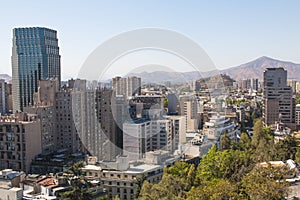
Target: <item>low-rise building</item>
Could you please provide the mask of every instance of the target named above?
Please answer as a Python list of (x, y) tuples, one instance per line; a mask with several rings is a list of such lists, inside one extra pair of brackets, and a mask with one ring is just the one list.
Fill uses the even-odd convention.
[(170, 158), (168, 151), (156, 151), (154, 152), (147, 152), (145, 160), (133, 162), (129, 163), (129, 157), (125, 156), (120, 156), (116, 158), (116, 162), (102, 162), (96, 165), (94, 164), (89, 164), (84, 167), (82, 171), (86, 171), (89, 178), (93, 178), (102, 182), (104, 188), (109, 195), (113, 197), (117, 195), (123, 200), (127, 200), (134, 199), (134, 195), (137, 191), (139, 183), (140, 185), (145, 179), (151, 183), (156, 183), (160, 181), (163, 175), (163, 167), (170, 165), (175, 162), (176, 158)]
[(19, 187), (20, 182), (24, 179), (25, 175), (25, 173), (23, 172), (14, 171), (11, 169), (7, 169), (0, 171), (0, 199), (18, 200), (22, 200), (23, 198), (23, 190), (20, 188)]

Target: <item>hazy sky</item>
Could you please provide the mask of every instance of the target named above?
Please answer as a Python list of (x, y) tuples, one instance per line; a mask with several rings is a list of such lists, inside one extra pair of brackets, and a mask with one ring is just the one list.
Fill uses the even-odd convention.
[(300, 1), (296, 0), (278, 1), (274, 0), (222, 1), (211, 1), (151, 0), (89, 1), (64, 1), (60, 0), (42, 1), (28, 1), (2, 1), (0, 5), (0, 73), (11, 73), (11, 64), (10, 60), (12, 41), (12, 31), (13, 27), (40, 26), (56, 29), (58, 33), (60, 50), (62, 57), (62, 68), (63, 78), (76, 77), (77, 72), (90, 53), (100, 44), (111, 37), (122, 32), (138, 28), (151, 27), (165, 28), (180, 32), (194, 40), (202, 46), (218, 68), (224, 68), (238, 65), (264, 55), (279, 59), (300, 63)]

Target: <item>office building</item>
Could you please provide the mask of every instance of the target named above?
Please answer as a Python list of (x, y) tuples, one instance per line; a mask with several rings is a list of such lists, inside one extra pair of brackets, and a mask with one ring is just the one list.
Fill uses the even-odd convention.
[(292, 88), (287, 85), (287, 71), (282, 68), (267, 68), (264, 74), (264, 91), (263, 93), (264, 97), (263, 116), (263, 120), (265, 125), (272, 125), (277, 122), (281, 122), (292, 126), (293, 123), (295, 123), (295, 101), (292, 97)]
[(178, 110), (179, 102), (177, 97), (176, 94), (172, 93), (171, 93), (167, 95), (168, 105), (168, 114), (178, 114)]
[(33, 95), (38, 89), (38, 81), (48, 79), (57, 79), (60, 86), (61, 74), (60, 57), (58, 44), (57, 33), (55, 30), (39, 27), (32, 27), (28, 28), (17, 28), (13, 29), (12, 63), (12, 79), (13, 111), (23, 111), (23, 108), (30, 105), (33, 106)]

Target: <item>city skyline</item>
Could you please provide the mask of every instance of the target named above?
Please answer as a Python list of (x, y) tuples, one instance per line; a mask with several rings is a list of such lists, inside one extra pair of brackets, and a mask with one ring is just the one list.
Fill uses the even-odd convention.
[[(273, 58), (300, 63), (300, 59), (297, 54), (300, 44), (297, 23), (299, 16), (296, 9), (299, 2), (295, 1), (285, 2), (273, 2), (269, 1), (263, 2), (237, 2), (233, 1), (225, 2), (191, 2), (187, 4), (176, 1), (171, 4), (154, 2), (136, 2), (126, 3), (118, 1), (116, 5), (106, 2), (92, 2), (88, 4), (59, 2), (54, 16), (52, 11), (46, 11), (41, 8), (48, 7), (32, 0), (16, 7), (14, 2), (8, 2), (1, 8), (5, 8), (0, 15), (6, 19), (0, 31), (1, 44), (0, 53), (0, 73), (11, 74), (11, 67), (12, 29), (17, 27), (40, 26), (57, 30), (62, 58), (62, 79), (67, 79), (71, 77), (76, 77), (77, 73), (87, 57), (97, 46), (114, 35), (133, 29), (148, 27), (155, 27), (173, 30), (188, 36), (202, 46), (218, 68), (229, 68), (265, 55)], [(7, 18), (11, 11), (13, 7), (20, 15)], [(26, 12), (26, 18), (19, 17)]]

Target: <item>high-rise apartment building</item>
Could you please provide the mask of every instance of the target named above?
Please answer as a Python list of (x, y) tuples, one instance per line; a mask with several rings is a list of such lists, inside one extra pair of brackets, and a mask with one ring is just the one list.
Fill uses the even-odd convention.
[(13, 112), (23, 110), (23, 108), (29, 105), (33, 105), (33, 94), (38, 91), (38, 80), (49, 79), (57, 79), (60, 84), (61, 76), (60, 58), (57, 35), (57, 31), (46, 28), (38, 27), (32, 27), (28, 28), (17, 28), (13, 29), (12, 65), (12, 81), (13, 85), (12, 89), (13, 97)]
[(295, 108), (296, 108), (295, 111), (295, 122), (298, 127), (300, 124), (300, 104), (297, 104)]
[(287, 83), (287, 85), (291, 87), (292, 88), (292, 92), (295, 93), (296, 93), (296, 88), (297, 90), (296, 84), (297, 86), (297, 81), (295, 80), (288, 80)]
[(12, 113), (13, 109), (12, 93), (12, 85), (11, 83), (7, 83), (6, 85), (7, 101), (7, 111), (8, 113)]
[(128, 77), (127, 80), (127, 96), (132, 96), (141, 95), (141, 78), (133, 76), (132, 77)]
[(132, 121), (125, 122), (123, 125), (123, 129), (124, 133), (123, 138), (123, 154), (129, 156), (129, 160), (138, 160), (144, 157), (146, 152), (158, 150), (165, 150), (172, 154), (178, 149), (179, 145), (186, 142), (186, 137), (185, 116), (165, 116), (165, 119), (158, 119), (154, 120), (144, 119), (136, 119)]
[(112, 79), (112, 87), (115, 92), (116, 95), (121, 95), (126, 96), (127, 94), (127, 78), (117, 77), (116, 77)]
[[(120, 141), (122, 138), (122, 131), (119, 127), (116, 121), (118, 116), (114, 116), (113, 110), (116, 112), (116, 107), (114, 110), (111, 105), (117, 106), (115, 102), (111, 102), (116, 100), (113, 96), (113, 90), (104, 88), (105, 89), (98, 89), (96, 92), (97, 96), (96, 101), (96, 106), (98, 121), (100, 125), (101, 131), (104, 137), (103, 137), (105, 141), (103, 144), (103, 160), (113, 160), (116, 158), (117, 152), (121, 151), (120, 147), (124, 141)], [(118, 114), (114, 113), (119, 116), (120, 118), (122, 115), (122, 109), (121, 109)], [(120, 127), (122, 124), (122, 119), (120, 119)]]
[[(56, 93), (55, 103), (56, 111), (57, 147), (59, 149), (67, 149), (73, 152), (77, 152), (82, 150), (82, 146), (80, 138), (78, 134), (78, 130), (81, 129), (81, 108), (82, 93), (78, 91), (74, 92), (73, 89), (73, 85), (74, 81), (69, 79), (68, 83), (68, 87), (64, 87)], [(86, 82), (82, 80), (80, 82), (78, 79), (77, 85), (82, 81), (85, 86)], [(77, 109), (73, 108), (73, 105), (78, 105)], [(76, 104), (72, 102), (76, 102)]]
[(265, 125), (271, 125), (276, 123), (274, 122), (280, 122), (288, 124), (292, 124), (295, 123), (295, 101), (292, 97), (292, 88), (287, 85), (287, 71), (282, 68), (267, 68), (264, 74), (264, 98), (263, 117)]
[(129, 97), (139, 95), (141, 94), (141, 78), (133, 76), (131, 77), (124, 78), (120, 77), (116, 77), (112, 79), (112, 87), (115, 92), (116, 95), (123, 95), (127, 97)]
[(189, 96), (180, 96), (180, 115), (182, 115), (186, 116), (186, 128), (187, 132), (195, 132), (198, 130), (200, 121), (200, 115), (198, 112), (198, 104), (197, 100), (193, 97)]
[(52, 153), (57, 150), (57, 138), (56, 115), (56, 111), (55, 102), (56, 94), (59, 90), (58, 85), (58, 80), (40, 80), (39, 85), (38, 92), (34, 94), (34, 106), (29, 106), (24, 108), (24, 111), (31, 114), (36, 114), (40, 121), (41, 128), (40, 129), (42, 148), (42, 154), (48, 154)]
[(7, 85), (5, 81), (6, 80), (0, 79), (0, 114), (2, 114), (2, 115), (7, 113), (8, 109), (8, 98), (7, 89)]
[(41, 146), (40, 121), (35, 115), (31, 115), (23, 113), (18, 113), (14, 116), (1, 116), (0, 119), (0, 168), (3, 169), (10, 168), (14, 170), (21, 170), (27, 173), (29, 172), (32, 159), (34, 159), (36, 155), (40, 154), (42, 150)]

